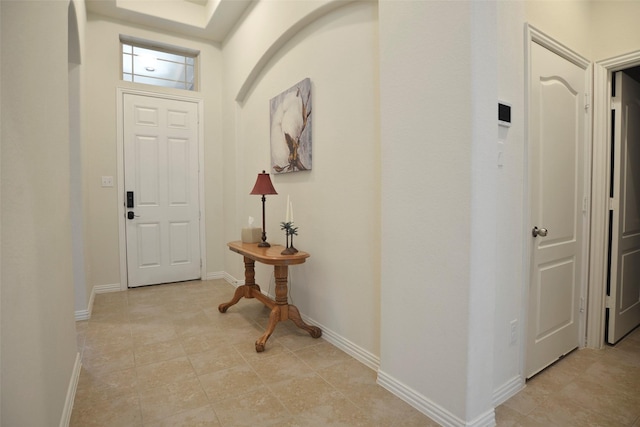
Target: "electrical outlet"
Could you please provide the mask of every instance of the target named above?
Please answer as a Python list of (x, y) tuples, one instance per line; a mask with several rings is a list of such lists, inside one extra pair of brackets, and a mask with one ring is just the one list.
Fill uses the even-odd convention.
[(112, 187), (114, 186), (113, 181), (113, 176), (102, 176), (102, 187)]
[(510, 322), (510, 344), (514, 344), (517, 342), (518, 334), (518, 326), (517, 328), (518, 321), (519, 320), (515, 319)]

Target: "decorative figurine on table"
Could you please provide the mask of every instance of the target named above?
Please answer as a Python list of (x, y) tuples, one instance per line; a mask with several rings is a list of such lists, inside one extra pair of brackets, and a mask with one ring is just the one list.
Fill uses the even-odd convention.
[(294, 227), (292, 222), (281, 222), (281, 230), (285, 230), (286, 236), (286, 249), (281, 252), (282, 255), (291, 255), (297, 253), (298, 251), (293, 245), (293, 236), (297, 234), (298, 227)]

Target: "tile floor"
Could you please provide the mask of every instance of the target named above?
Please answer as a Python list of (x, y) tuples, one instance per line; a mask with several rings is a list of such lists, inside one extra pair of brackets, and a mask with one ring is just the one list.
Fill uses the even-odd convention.
[(640, 327), (636, 329), (614, 347), (608, 346), (601, 350), (583, 349), (574, 351), (527, 382), (526, 388), (496, 409), (497, 426), (583, 426), (640, 427)]
[[(218, 313), (217, 306), (231, 298), (234, 288), (222, 279), (139, 288), (121, 292), (96, 295), (91, 320), (77, 322), (79, 348), (82, 353), (82, 367), (71, 420), (72, 427), (105, 426), (270, 426), (438, 426), (434, 422), (378, 385), (374, 372), (322, 339), (314, 339), (290, 322), (280, 323), (267, 343), (267, 350), (260, 354), (255, 352), (254, 341), (263, 333), (270, 311), (256, 300), (242, 300), (225, 314)], [(497, 426), (640, 426), (640, 329), (615, 348), (576, 351), (530, 381), (523, 391), (496, 409)]]

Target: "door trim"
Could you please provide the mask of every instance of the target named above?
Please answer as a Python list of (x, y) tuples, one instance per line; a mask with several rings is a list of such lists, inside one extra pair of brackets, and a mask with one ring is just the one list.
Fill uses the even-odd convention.
[[(592, 87), (592, 63), (581, 55), (529, 24), (525, 25), (525, 92), (524, 103), (525, 107), (524, 146), (524, 210), (523, 215), (525, 236), (530, 236), (531, 224), (531, 200), (530, 187), (533, 179), (529, 163), (531, 145), (529, 133), (529, 105), (531, 97), (530, 89), (531, 79), (531, 43), (536, 43), (585, 70), (586, 78), (585, 86), (589, 91)], [(591, 213), (588, 208), (583, 214), (582, 275), (583, 279), (580, 288), (580, 300), (582, 304), (580, 311), (578, 343), (580, 347), (584, 347), (586, 342), (586, 326), (587, 320), (586, 305), (588, 274)], [(527, 342), (526, 334), (528, 330), (527, 326), (529, 319), (528, 305), (531, 274), (531, 250), (530, 239), (524, 239), (523, 244), (523, 282), (521, 308), (525, 322), (521, 329), (524, 339), (520, 340), (521, 359), (520, 364), (520, 372), (524, 381), (526, 374), (525, 369)], [(591, 178), (591, 156), (590, 143), (592, 139), (591, 127), (592, 115), (588, 115), (585, 121), (584, 174), (584, 196), (592, 195)]]
[(610, 121), (611, 99), (611, 73), (635, 66), (640, 65), (640, 51), (636, 51), (596, 62), (594, 66), (594, 108), (592, 150), (593, 150), (591, 208), (592, 221), (590, 246), (589, 275), (587, 347), (599, 349), (604, 346), (606, 311), (605, 302), (607, 275), (608, 271), (606, 263), (608, 256), (609, 232), (608, 197), (610, 182), (611, 125)]
[(119, 250), (120, 282), (120, 290), (128, 290), (126, 242), (126, 225), (124, 195), (125, 191), (124, 182), (124, 135), (123, 108), (124, 96), (128, 94), (196, 103), (198, 107), (198, 147), (199, 167), (198, 176), (199, 196), (198, 194), (200, 217), (200, 252), (201, 262), (200, 273), (202, 278), (206, 278), (206, 246), (204, 190), (204, 139), (203, 100), (198, 98), (182, 96), (117, 87), (116, 91), (117, 125), (117, 180), (118, 202)]

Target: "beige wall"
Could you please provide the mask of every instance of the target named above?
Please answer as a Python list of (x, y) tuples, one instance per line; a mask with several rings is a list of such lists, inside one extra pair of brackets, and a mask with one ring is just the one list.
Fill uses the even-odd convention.
[(381, 363), (379, 376), (408, 396), (429, 415), (444, 425), (489, 425), (493, 420), (493, 408), (491, 403), (496, 239), (495, 225), (497, 167), (496, 162), (497, 122), (495, 117), (497, 84), (496, 65), (496, 14), (494, 2), (404, 2), (382, 1), (379, 6), (380, 38), (382, 181), (382, 292)]
[(623, 1), (591, 1), (591, 8), (590, 43), (592, 47), (591, 57), (594, 61), (598, 61), (640, 50), (640, 27), (637, 20), (640, 15), (640, 2), (631, 0)]
[[(2, 245), (0, 245), (0, 423), (2, 419), (2, 365), (2, 322), (3, 318), (2, 313), (2, 261)], [(3, 116), (2, 115), (2, 102), (0, 102), (0, 178), (2, 175), (2, 142), (3, 138), (2, 125)], [(2, 39), (2, 32), (0, 29), (0, 100), (2, 100), (3, 86), (2, 74), (3, 62), (1, 53)], [(0, 216), (2, 211), (2, 185), (0, 185)], [(0, 5), (0, 24), (2, 21), (2, 8)], [(0, 219), (0, 236), (2, 236), (2, 222)]]
[(220, 50), (208, 42), (152, 31), (127, 24), (110, 21), (90, 14), (87, 25), (87, 45), (85, 105), (86, 129), (84, 178), (85, 182), (86, 228), (87, 283), (89, 295), (93, 286), (120, 284), (118, 218), (118, 205), (122, 197), (118, 192), (118, 182), (111, 188), (101, 188), (101, 175), (117, 177), (117, 135), (116, 116), (117, 102), (116, 91), (118, 87), (149, 91), (149, 86), (120, 81), (119, 73), (120, 55), (119, 35), (121, 34), (187, 48), (200, 51), (200, 92), (190, 92), (152, 87), (153, 92), (201, 98), (204, 105), (204, 133), (201, 137), (204, 145), (205, 183), (205, 211), (207, 264), (207, 272), (220, 272), (224, 270), (222, 252), (223, 248), (222, 229), (222, 156), (220, 96), (221, 88)]
[(1, 262), (1, 383), (2, 395), (0, 424), (8, 426), (48, 426), (60, 424), (77, 352), (74, 320), (73, 287), (69, 210), (69, 126), (67, 44), (67, 24), (68, 2), (50, 1), (1, 1), (1, 42), (2, 63), (1, 80), (2, 102), (1, 141), (1, 191), (3, 199), (2, 209)]
[[(525, 1), (526, 17), (526, 22), (554, 38), (581, 55), (587, 58), (591, 57), (592, 47), (590, 36), (591, 32), (591, 18), (592, 4), (597, 2), (582, 0), (554, 1), (538, 0)], [(612, 5), (619, 2), (607, 2)]]
[(592, 60), (597, 61), (636, 51), (640, 48), (640, 31), (637, 24), (637, 18), (640, 14), (640, 3), (633, 0), (610, 1), (606, 0), (587, 1), (583, 0), (555, 1), (542, 1), (537, 0), (524, 2), (526, 13), (526, 21), (583, 56)]
[(83, 171), (86, 163), (84, 159), (86, 152), (82, 142), (86, 139), (86, 130), (84, 119), (83, 97), (85, 84), (84, 72), (86, 68), (83, 63), (86, 59), (85, 54), (85, 47), (86, 11), (84, 1), (80, 0), (71, 0), (70, 5), (70, 36), (69, 73), (69, 107), (70, 179), (70, 210), (73, 268), (75, 302), (74, 305), (76, 313), (87, 311), (87, 303), (91, 290), (87, 284), (86, 272), (88, 267), (87, 260), (85, 256), (85, 238), (86, 234), (85, 223), (86, 211), (84, 202), (86, 191)]
[[(291, 297), (302, 313), (324, 327), (326, 337), (332, 337), (356, 352), (369, 364), (376, 364), (379, 353), (379, 245), (380, 239), (379, 206), (380, 202), (377, 49), (377, 6), (372, 2), (333, 5), (329, 2), (259, 2), (224, 45), (224, 110), (230, 120), (224, 120), (225, 160), (225, 231), (227, 240), (237, 240), (248, 216), (261, 220), (261, 197), (248, 195), (259, 171), (270, 169), (269, 120), (269, 99), (309, 76), (312, 83), (312, 101), (313, 170), (271, 176), (279, 195), (266, 197), (267, 238), (270, 242), (284, 244), (285, 237), (278, 224), (284, 220), (287, 195), (292, 199), (299, 234), (295, 239), (296, 247), (312, 254), (305, 264), (291, 269)], [(243, 281), (242, 258), (230, 252), (225, 263), (226, 272)], [(272, 268), (257, 266), (257, 281), (268, 291), (271, 282)], [(242, 87), (249, 88), (236, 102)]]
[[(512, 105), (512, 123), (510, 128), (498, 128), (498, 139), (503, 160), (503, 166), (498, 169), (497, 186), (497, 208), (495, 221), (497, 237), (496, 253), (498, 260), (496, 268), (495, 317), (495, 336), (493, 361), (494, 377), (494, 399), (500, 401), (522, 385), (520, 375), (522, 359), (521, 345), (524, 338), (522, 333), (526, 320), (522, 310), (523, 286), (523, 246), (528, 236), (524, 231), (524, 222), (525, 214), (522, 208), (524, 201), (525, 148), (524, 61), (524, 38), (525, 6), (524, 2), (498, 2), (498, 99)], [(518, 337), (516, 344), (510, 342), (510, 323), (515, 320), (519, 324)]]

